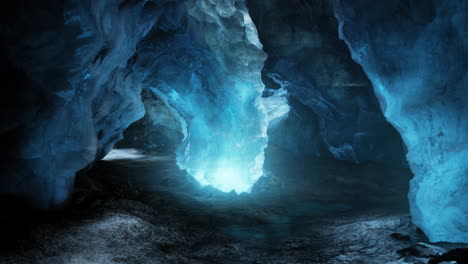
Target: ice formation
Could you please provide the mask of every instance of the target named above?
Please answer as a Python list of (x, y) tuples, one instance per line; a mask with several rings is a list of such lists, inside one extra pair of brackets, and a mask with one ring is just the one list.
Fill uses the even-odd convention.
[(288, 101), (288, 93), (285, 87), (280, 87), (282, 88), (276, 90), (270, 89), (264, 89), (264, 95), (262, 101), (264, 106), (267, 113), (268, 121), (268, 127), (271, 129), (276, 127), (280, 121), (287, 117), (290, 110), (290, 107)]
[(176, 34), (168, 41), (164, 55), (159, 57), (151, 71), (159, 74), (154, 79), (150, 78), (145, 82), (181, 114), (187, 130), (186, 136), (177, 152), (178, 165), (185, 169), (201, 183), (205, 185), (210, 185), (222, 191), (248, 192), (257, 179), (262, 175), (264, 154), (267, 140), (266, 132), (268, 120), (261, 97), (264, 86), (261, 81), (261, 70), (266, 57), (257, 36), (256, 29), (251, 20), (243, 1), (188, 1), (185, 6), (187, 10), (187, 31), (183, 34)]
[(408, 149), (407, 159), (415, 176), (412, 180), (409, 198), (413, 221), (420, 226), (432, 241), (468, 242), (468, 89), (467, 55), (468, 37), (466, 26), (468, 22), (468, 7), (465, 1), (380, 1), (362, 0), (358, 1), (336, 0), (335, 5), (336, 15), (340, 22), (340, 34), (349, 47), (355, 60), (360, 63), (372, 82), (385, 116), (399, 131)]
[[(145, 132), (153, 133), (163, 126), (167, 133), (156, 134), (157, 143), (149, 137), (142, 141), (145, 147), (151, 145), (177, 149), (177, 163), (201, 182), (225, 191), (247, 192), (261, 175), (268, 132), (270, 142), (293, 153), (356, 162), (378, 162), (405, 167), (400, 158), (404, 151), (399, 137), (382, 118), (363, 69), (370, 80), (385, 117), (400, 133), (408, 150), (407, 158), (414, 173), (409, 198), (414, 222), (422, 228), (432, 241), (468, 242), (468, 119), (467, 30), (468, 18), (466, 1), (420, 0), (405, 1), (334, 0), (334, 10), (339, 22), (340, 35), (348, 47), (338, 39), (331, 1), (313, 1), (317, 8), (308, 1), (248, 0), (250, 11), (244, 1), (183, 0), (68, 0), (64, 1), (12, 1), (11, 14), (1, 17), (8, 23), (2, 24), (2, 74), (7, 80), (2, 103), (1, 142), (5, 147), (0, 160), (5, 171), (0, 183), (0, 194), (21, 194), (43, 207), (59, 205), (68, 198), (76, 172), (105, 156), (121, 138), (128, 126), (144, 116), (151, 126)], [(362, 69), (349, 58), (349, 50)], [(264, 92), (262, 76), (268, 87)], [(260, 30), (260, 39), (254, 21)]]
[[(35, 12), (29, 15), (17, 16), (16, 29), (10, 32), (9, 38), (23, 44), (10, 47), (8, 51), (17, 68), (25, 72), (24, 82), (30, 85), (36, 100), (20, 110), (26, 113), (17, 129), (17, 133), (23, 136), (20, 147), (14, 158), (14, 163), (20, 165), (8, 172), (1, 184), (2, 192), (23, 193), (31, 198), (38, 206), (47, 207), (60, 204), (67, 199), (73, 183), (75, 173), (93, 161), (104, 156), (121, 137), (121, 133), (132, 123), (143, 116), (144, 110), (140, 97), (141, 87), (141, 78), (138, 72), (131, 75), (132, 59), (137, 43), (142, 39), (155, 22), (159, 14), (149, 14), (145, 2), (119, 5), (119, 1), (67, 1), (64, 6), (36, 4), (42, 11), (20, 7), (21, 12)], [(21, 46), (25, 47), (22, 51), (16, 47)], [(23, 32), (35, 32), (29, 34)]]
[[(9, 32), (7, 37), (28, 48), (20, 51), (16, 46), (8, 47), (9, 58), (20, 73), (19, 81), (32, 86), (35, 93), (29, 95), (29, 89), (23, 92), (38, 101), (25, 106), (20, 121), (11, 129), (22, 136), (20, 150), (1, 162), (20, 165), (18, 169), (13, 166), (2, 180), (1, 193), (24, 193), (40, 206), (47, 207), (59, 204), (66, 200), (73, 184), (75, 173), (97, 159), (102, 159), (122, 137), (122, 132), (131, 124), (145, 115), (145, 109), (140, 94), (144, 91), (157, 97), (164, 102), (164, 107), (179, 123), (170, 128), (180, 128), (180, 135), (170, 139), (183, 139), (177, 154), (179, 165), (200, 181), (225, 191), (248, 191), (257, 178), (262, 175), (263, 153), (266, 143), (267, 116), (261, 98), (263, 87), (260, 73), (266, 56), (258, 39), (256, 30), (243, 1), (84, 1), (69, 0), (62, 6), (52, 6), (31, 15), (28, 21), (25, 15), (16, 16), (18, 29)], [(24, 31), (37, 32), (34, 34), (19, 34)], [(30, 24), (36, 18), (38, 22)]]
[[(337, 22), (334, 16), (332, 2), (325, 0), (304, 1), (296, 0), (287, 1), (281, 0), (248, 0), (249, 11), (258, 29), (260, 39), (268, 56), (263, 72), (266, 87), (276, 89), (283, 87), (288, 93), (288, 103), (290, 107), (290, 114), (276, 124), (275, 129), (268, 129), (269, 145), (277, 146), (300, 155), (310, 155), (360, 163), (371, 162), (384, 163), (394, 167), (406, 167), (405, 150), (399, 135), (383, 117), (372, 89), (372, 86), (359, 65), (353, 61), (345, 43), (339, 39)], [(387, 140), (380, 140), (383, 136)]]
[[(146, 37), (137, 47), (138, 54), (134, 62), (134, 71), (144, 73), (143, 90), (155, 97), (145, 95), (145, 104), (148, 111), (154, 111), (161, 108), (147, 107), (157, 99), (164, 103), (165, 109), (171, 112), (174, 123), (178, 123), (182, 134), (181, 141), (176, 151), (179, 168), (184, 169), (203, 185), (210, 185), (223, 191), (249, 192), (253, 184), (263, 173), (264, 150), (267, 143), (268, 114), (261, 97), (264, 87), (261, 78), (261, 71), (266, 56), (258, 39), (257, 33), (243, 1), (187, 1), (178, 3), (151, 29)], [(148, 121), (155, 125), (159, 117), (152, 116), (160, 113), (147, 113)]]

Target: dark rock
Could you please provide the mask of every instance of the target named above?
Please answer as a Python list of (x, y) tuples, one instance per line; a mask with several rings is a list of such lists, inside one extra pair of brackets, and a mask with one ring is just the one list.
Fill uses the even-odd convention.
[(393, 233), (389, 236), (392, 238), (398, 240), (408, 241), (411, 240), (410, 236), (403, 234), (397, 233)]
[(431, 264), (436, 264), (448, 261), (455, 261), (459, 264), (468, 264), (468, 248), (459, 248), (448, 251), (447, 253), (446, 253), (440, 256), (431, 259), (428, 263)]
[(410, 256), (426, 258), (435, 257), (439, 256), (445, 253), (446, 251), (445, 249), (437, 246), (421, 242), (417, 244), (410, 247), (399, 250), (396, 252), (402, 256)]
[[(352, 207), (345, 211), (341, 206), (328, 202), (311, 202), (309, 196), (279, 196), (276, 192), (273, 199), (260, 199), (254, 195), (232, 195), (208, 187), (196, 193), (197, 186), (183, 187), (182, 182), (189, 183), (185, 172), (178, 170), (174, 160), (122, 160), (113, 162), (105, 161), (96, 162), (90, 169), (82, 171), (76, 178), (73, 200), (67, 210), (41, 216), (10, 210), (0, 216), (7, 220), (0, 227), (11, 229), (11, 236), (5, 236), (4, 230), (0, 229), (0, 238), (8, 248), (0, 248), (0, 263), (111, 263), (131, 264), (142, 263), (237, 263), (344, 264), (362, 264), (391, 263), (399, 258), (396, 250), (408, 243), (393, 240), (389, 235), (393, 232), (400, 232), (417, 238), (408, 214), (382, 214), (375, 211), (362, 211)], [(6, 218), (15, 214), (21, 216), (22, 221)], [(169, 181), (165, 186), (159, 181)], [(423, 262), (406, 261), (412, 264)], [(330, 210), (325, 215), (322, 210)], [(16, 222), (18, 228), (12, 228)]]

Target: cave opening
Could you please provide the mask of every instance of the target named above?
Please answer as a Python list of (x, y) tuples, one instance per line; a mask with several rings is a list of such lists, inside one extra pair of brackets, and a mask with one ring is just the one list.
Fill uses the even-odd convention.
[(468, 151), (467, 35), (465, 29), (468, 19), (465, 1), (277, 0), (96, 0), (48, 0), (44, 1), (20, 0), (1, 11), (1, 70), (7, 87), (1, 101), (0, 141), (4, 147), (1, 160), (0, 204), (4, 210), (0, 219), (0, 263), (341, 263), (467, 263), (468, 221), (467, 171)]

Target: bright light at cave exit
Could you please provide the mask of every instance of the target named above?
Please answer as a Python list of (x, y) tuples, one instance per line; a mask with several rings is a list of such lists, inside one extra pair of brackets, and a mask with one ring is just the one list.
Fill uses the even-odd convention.
[[(218, 129), (197, 118), (191, 125), (192, 137), (188, 146), (189, 151), (188, 159), (183, 162), (188, 172), (202, 185), (209, 185), (219, 190), (226, 192), (234, 191), (238, 193), (249, 192), (255, 183), (263, 174), (264, 150), (267, 145), (267, 138), (266, 131), (267, 127), (277, 124), (277, 121), (288, 115), (289, 111), (288, 101), (284, 90), (278, 90), (271, 97), (261, 99), (254, 105), (250, 104), (234, 105), (235, 112), (232, 108), (222, 112), (225, 119), (220, 119), (223, 123), (227, 121), (229, 129)], [(247, 106), (247, 110), (241, 110)], [(198, 142), (201, 139), (203, 143)]]
[(188, 134), (178, 151), (177, 160), (180, 168), (184, 169), (202, 185), (208, 185), (224, 192), (230, 192), (234, 190), (237, 193), (250, 192), (254, 184), (263, 174), (264, 151), (267, 145), (267, 133), (268, 120), (266, 110), (260, 97), (261, 93), (260, 89), (252, 89), (252, 85), (235, 85), (223, 89), (223, 96), (218, 96), (216, 101), (206, 101), (206, 95), (193, 94), (183, 99), (189, 101), (190, 111), (194, 117), (187, 126)]
[(194, 176), (197, 181), (204, 185), (210, 185), (222, 191), (227, 192), (234, 190), (237, 192), (247, 191), (250, 186), (238, 177), (243, 174), (242, 169), (235, 167), (221, 167), (219, 168), (214, 168), (210, 171), (206, 172), (196, 172)]
[(255, 183), (263, 174), (264, 150), (266, 146), (266, 137), (255, 136), (250, 132), (262, 130), (261, 122), (253, 122), (246, 127), (250, 129), (244, 130), (242, 126), (233, 126), (231, 130), (224, 130), (223, 134), (213, 127), (207, 126), (204, 120), (197, 120), (192, 123), (191, 129), (192, 133), (190, 142), (187, 149), (186, 159), (182, 161), (183, 166), (201, 185), (208, 185), (224, 192), (230, 192), (234, 190), (237, 193), (250, 192), (252, 187)]
[(234, 162), (228, 162), (224, 161), (219, 163), (217, 167), (212, 168), (201, 171), (194, 171), (193, 176), (197, 181), (203, 185), (209, 185), (224, 192), (230, 192), (234, 190), (237, 193), (250, 192), (252, 187), (255, 183), (263, 174), (263, 153), (255, 158), (255, 162), (251, 168), (242, 167), (234, 164)]

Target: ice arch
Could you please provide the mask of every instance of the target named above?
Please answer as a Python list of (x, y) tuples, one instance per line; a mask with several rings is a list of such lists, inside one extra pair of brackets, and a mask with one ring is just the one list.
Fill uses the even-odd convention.
[(261, 97), (264, 88), (261, 78), (261, 71), (266, 56), (258, 39), (257, 32), (243, 1), (197, 1), (182, 2), (175, 10), (179, 15), (172, 15), (167, 27), (154, 27), (140, 46), (139, 58), (136, 63), (139, 71), (145, 72), (144, 87), (161, 99), (176, 112), (183, 131), (184, 137), (177, 151), (177, 161), (180, 168), (184, 169), (203, 185), (210, 185), (223, 191), (249, 192), (254, 183), (263, 173), (264, 150), (267, 143), (268, 116)]
[(20, 87), (20, 94), (29, 100), (17, 113), (18, 122), (7, 123), (8, 135), (14, 135), (15, 143), (10, 145), (14, 152), (8, 153), (2, 161), (9, 169), (1, 180), (0, 193), (24, 194), (42, 208), (61, 204), (67, 199), (72, 188), (75, 173), (96, 160), (104, 157), (122, 137), (123, 130), (146, 114), (140, 95), (143, 91), (158, 95), (175, 114), (183, 127), (183, 143), (178, 152), (179, 164), (202, 182), (224, 190), (248, 191), (253, 182), (262, 175), (263, 153), (267, 141), (266, 132), (268, 118), (260, 97), (263, 90), (260, 73), (266, 56), (258, 39), (256, 30), (243, 1), (154, 0), (116, 1), (67, 0), (57, 6), (50, 1), (30, 3), (34, 8), (17, 8), (27, 14), (11, 15), (15, 30), (5, 30), (6, 37), (14, 44), (5, 47), (6, 59), (18, 77), (11, 91)]

